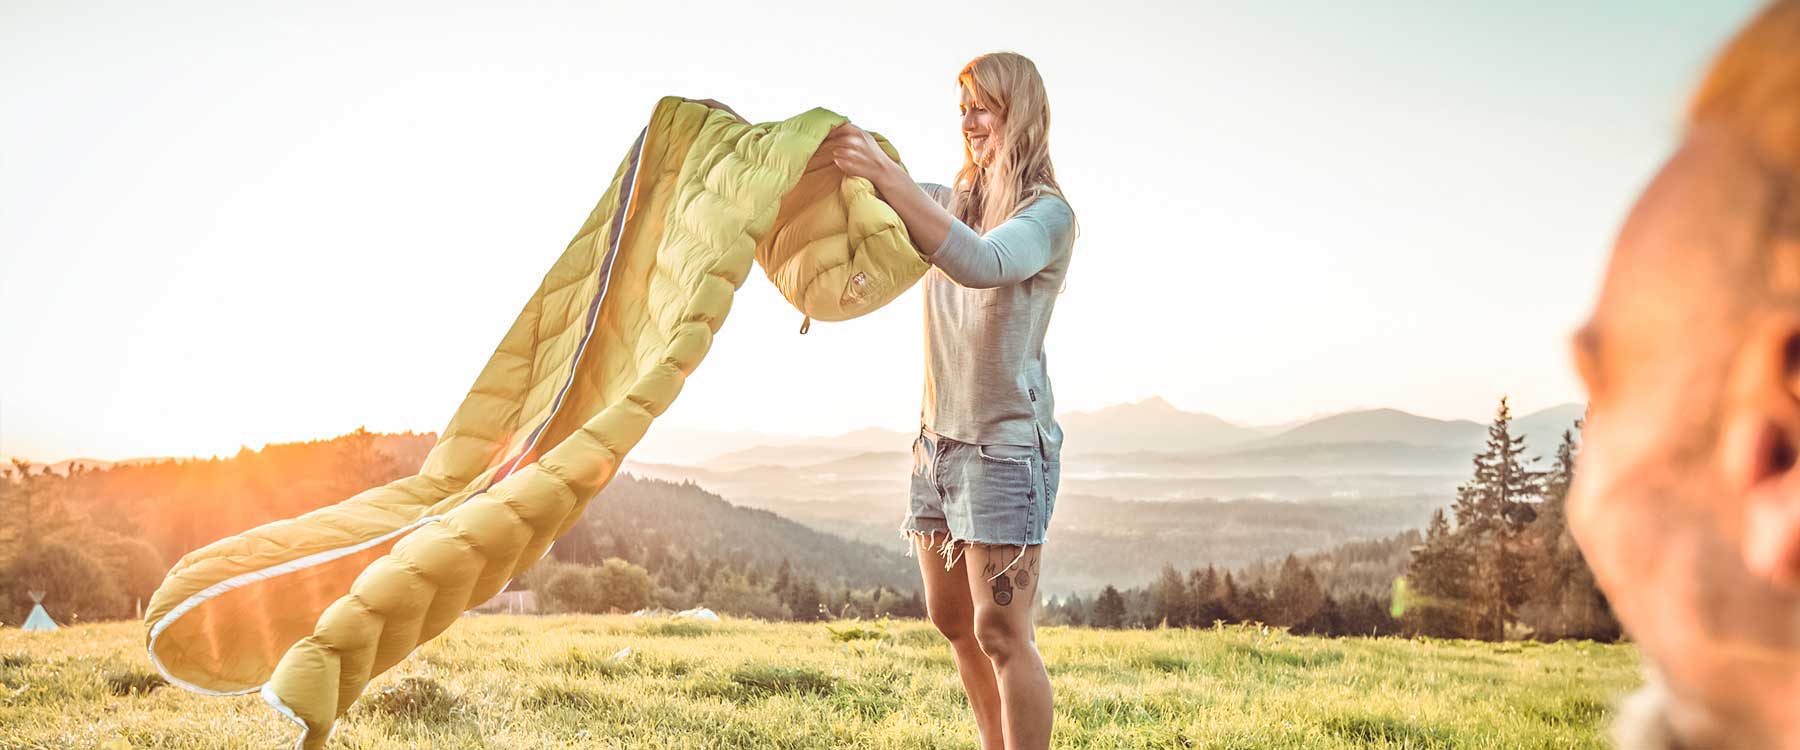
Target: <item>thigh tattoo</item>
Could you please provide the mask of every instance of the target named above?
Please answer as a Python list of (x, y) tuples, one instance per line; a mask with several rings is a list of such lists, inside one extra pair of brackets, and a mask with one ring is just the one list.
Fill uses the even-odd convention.
[(995, 604), (1002, 606), (1006, 606), (1010, 604), (1013, 598), (1012, 585), (1004, 573), (994, 579), (992, 593)]
[(1015, 579), (1016, 587), (1021, 590), (1029, 589), (1033, 581), (1037, 578), (1038, 564), (1038, 553), (1028, 553), (1027, 559), (1022, 561)]
[(993, 575), (1000, 569), (1002, 556), (1009, 561), (1019, 555), (1008, 547), (998, 546), (992, 548), (987, 562), (984, 567), (984, 576), (992, 578), (992, 595), (995, 605), (1008, 606), (1013, 601), (1015, 589), (1026, 589), (1035, 576), (1036, 554), (1027, 554), (1026, 558), (1020, 560), (1013, 579), (1009, 579), (1008, 574)]

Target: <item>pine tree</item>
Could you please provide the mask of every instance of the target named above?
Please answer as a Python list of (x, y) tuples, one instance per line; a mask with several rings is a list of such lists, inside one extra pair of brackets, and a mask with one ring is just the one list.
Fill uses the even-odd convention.
[(1433, 512), (1424, 541), (1414, 552), (1405, 577), (1410, 600), (1404, 603), (1403, 623), (1408, 634), (1452, 638), (1469, 638), (1474, 631), (1469, 600), (1471, 565), (1468, 553), (1457, 536), (1452, 531), (1442, 508)]
[(1064, 604), (1068, 617), (1068, 624), (1077, 627), (1087, 626), (1090, 622), (1087, 603), (1083, 601), (1079, 595), (1071, 595)]
[(1315, 635), (1329, 637), (1338, 637), (1346, 635), (1359, 635), (1349, 629), (1339, 605), (1331, 596), (1321, 593), (1319, 604), (1303, 617), (1288, 625), (1290, 633), (1300, 635)]
[(1189, 573), (1189, 597), (1190, 611), (1186, 621), (1193, 627), (1212, 627), (1215, 622), (1229, 620), (1229, 614), (1225, 609), (1222, 599), (1222, 581), (1215, 567), (1210, 565), (1203, 571), (1196, 569)]
[(799, 580), (792, 588), (793, 596), (789, 604), (793, 617), (800, 622), (813, 622), (825, 619), (824, 603), (821, 591), (814, 580), (808, 578)]
[(1282, 564), (1270, 602), (1268, 617), (1270, 624), (1278, 626), (1293, 626), (1309, 619), (1323, 609), (1327, 598), (1315, 575), (1295, 554), (1289, 554)]
[(1123, 597), (1117, 588), (1109, 584), (1102, 591), (1095, 602), (1092, 623), (1094, 627), (1117, 629), (1124, 626), (1126, 618), (1126, 605)]
[(1240, 597), (1232, 573), (1228, 571), (1223, 575), (1222, 581), (1219, 591), (1219, 599), (1221, 608), (1226, 613), (1222, 619), (1226, 624), (1235, 624), (1243, 621), (1238, 612)]
[(1403, 632), (1403, 625), (1391, 615), (1391, 602), (1378, 599), (1368, 593), (1355, 593), (1337, 603), (1337, 612), (1341, 625), (1336, 634), (1369, 637), (1395, 635)]
[(49, 540), (78, 532), (86, 525), (83, 518), (79, 518), (66, 501), (64, 480), (43, 467), (33, 471), (29, 463), (19, 459), (12, 459), (13, 467), (10, 477), (0, 489), (0, 562), (10, 561), (16, 554), (29, 554), (31, 550)]
[(368, 431), (365, 426), (360, 426), (353, 432), (337, 439), (335, 475), (341, 492), (353, 494), (381, 485), (396, 478), (399, 473), (392, 457), (376, 447), (376, 435)]
[(1158, 623), (1165, 623), (1171, 627), (1188, 627), (1188, 588), (1184, 579), (1172, 564), (1165, 562), (1157, 579), (1152, 585), (1151, 590), (1153, 619)]
[(1572, 429), (1565, 429), (1562, 433), (1554, 465), (1544, 478), (1544, 500), (1542, 511), (1562, 515), (1569, 489), (1573, 485), (1577, 448), (1573, 431), (1581, 429), (1582, 421), (1577, 419)]
[[(1538, 576), (1527, 604), (1521, 608), (1520, 620), (1533, 629), (1533, 636), (1540, 639), (1579, 638), (1616, 641), (1622, 631), (1567, 525), (1566, 499), (1573, 482), (1577, 449), (1573, 430), (1564, 430), (1554, 464), (1544, 481), (1545, 492), (1540, 514), (1527, 534)], [(1578, 420), (1573, 428), (1578, 431), (1582, 423)]]
[(1473, 457), (1474, 470), (1472, 480), (1459, 487), (1454, 507), (1458, 529), (1486, 529), (1506, 526), (1521, 528), (1535, 517), (1536, 502), (1543, 494), (1543, 472), (1530, 469), (1527, 464), (1536, 460), (1524, 458), (1526, 437), (1510, 433), (1511, 413), (1507, 398), (1503, 397), (1488, 430), (1488, 438), (1483, 450)]
[(1459, 487), (1454, 507), (1457, 523), (1456, 536), (1471, 563), (1466, 603), (1471, 612), (1471, 637), (1487, 640), (1503, 640), (1506, 626), (1517, 621), (1517, 613), (1530, 594), (1528, 541), (1522, 532), (1535, 519), (1544, 488), (1544, 473), (1526, 466), (1536, 459), (1525, 459), (1525, 437), (1510, 434), (1511, 410), (1504, 396), (1488, 429), (1488, 438), (1483, 451), (1474, 457), (1473, 479)]
[(790, 593), (792, 571), (789, 559), (784, 556), (778, 568), (775, 580), (772, 588), (785, 602)]
[(701, 581), (702, 567), (693, 550), (691, 548), (686, 549), (682, 560), (678, 564), (682, 572), (681, 576), (682, 580), (694, 582)]
[(1267, 598), (1261, 591), (1261, 582), (1247, 579), (1240, 583), (1233, 580), (1231, 574), (1227, 573), (1225, 578), (1227, 593), (1224, 603), (1231, 616), (1231, 622), (1250, 623), (1266, 623), (1269, 619)]
[(647, 534), (647, 555), (644, 567), (655, 574), (661, 574), (669, 569), (672, 564), (672, 558), (668, 550), (668, 545), (658, 538)]

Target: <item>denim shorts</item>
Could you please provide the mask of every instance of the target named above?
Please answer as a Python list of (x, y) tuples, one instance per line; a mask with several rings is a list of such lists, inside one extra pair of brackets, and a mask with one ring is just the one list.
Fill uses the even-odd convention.
[[(920, 541), (931, 546), (945, 558), (947, 570), (954, 567), (962, 542), (1022, 547), (1015, 562), (1025, 554), (1024, 546), (1044, 544), (1059, 484), (1060, 456), (1043, 445), (1029, 446), (965, 443), (922, 428), (912, 447), (913, 463), (910, 482), (910, 508), (899, 529), (909, 542), (908, 557)], [(1010, 563), (994, 578), (1012, 568)]]

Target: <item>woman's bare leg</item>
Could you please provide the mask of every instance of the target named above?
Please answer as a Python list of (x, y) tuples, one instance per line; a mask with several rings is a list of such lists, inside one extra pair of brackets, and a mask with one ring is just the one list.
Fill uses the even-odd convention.
[[(981, 750), (1005, 750), (1001, 698), (992, 662), (978, 643), (975, 632), (975, 609), (969, 590), (966, 558), (956, 557), (955, 565), (946, 572), (944, 552), (937, 545), (927, 544), (923, 537), (914, 537), (914, 543), (923, 581), (928, 616), (937, 629), (949, 640), (955, 663), (975, 716)], [(947, 540), (947, 534), (939, 533), (938, 538)]]
[(1050, 681), (1035, 642), (1034, 611), (1036, 607), (1042, 545), (1014, 546), (973, 544), (967, 547), (967, 585), (974, 605), (975, 639), (998, 675), (1005, 735), (1004, 750), (1048, 750), (1053, 722), (1053, 695)]

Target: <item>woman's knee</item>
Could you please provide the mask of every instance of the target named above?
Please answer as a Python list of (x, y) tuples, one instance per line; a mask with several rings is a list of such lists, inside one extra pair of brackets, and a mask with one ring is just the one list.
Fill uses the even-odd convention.
[(927, 603), (927, 614), (930, 621), (948, 640), (955, 642), (974, 637), (974, 627), (970, 613), (965, 609), (954, 607), (934, 607)]
[(1027, 631), (1028, 626), (1017, 622), (1008, 612), (977, 612), (974, 624), (974, 635), (982, 651), (998, 665), (1030, 646), (1030, 635)]

